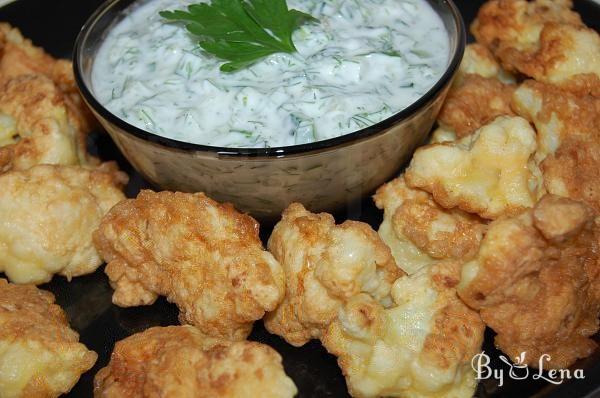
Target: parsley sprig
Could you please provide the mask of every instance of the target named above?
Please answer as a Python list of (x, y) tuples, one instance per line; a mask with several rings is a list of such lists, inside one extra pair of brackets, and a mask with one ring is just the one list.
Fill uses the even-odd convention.
[(199, 37), (199, 45), (206, 51), (228, 62), (222, 65), (220, 69), (225, 72), (232, 72), (249, 66), (268, 55), (279, 52), (292, 53), (297, 51), (292, 39), (292, 32), (307, 21), (318, 21), (310, 15), (294, 9), (289, 10), (285, 0), (212, 0), (211, 4), (205, 3), (193, 4), (188, 7), (188, 11), (179, 10), (159, 12), (162, 17), (171, 21), (185, 21), (187, 31)]

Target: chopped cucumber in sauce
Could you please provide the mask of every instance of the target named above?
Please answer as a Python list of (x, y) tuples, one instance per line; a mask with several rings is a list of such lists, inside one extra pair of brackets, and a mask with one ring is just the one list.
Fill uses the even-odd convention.
[(293, 39), (299, 53), (271, 55), (249, 68), (233, 73), (219, 72), (222, 61), (203, 52), (194, 38), (180, 24), (166, 23), (158, 14), (160, 10), (181, 8), (198, 0), (148, 0), (138, 2), (108, 35), (99, 52), (93, 68), (93, 87), (97, 98), (118, 116), (143, 129), (173, 139), (207, 145), (233, 147), (287, 146), (329, 139), (368, 127), (389, 117), (413, 103), (439, 80), (448, 64), (448, 36), (440, 18), (425, 0), (288, 0), (288, 6), (309, 13), (320, 22), (307, 24), (296, 30)]

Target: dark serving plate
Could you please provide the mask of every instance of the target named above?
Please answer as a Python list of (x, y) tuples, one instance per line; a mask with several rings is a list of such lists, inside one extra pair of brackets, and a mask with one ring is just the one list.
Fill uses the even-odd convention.
[[(70, 283), (58, 276), (50, 283), (41, 287), (54, 293), (59, 304), (66, 310), (73, 328), (79, 332), (81, 340), (86, 346), (99, 354), (98, 361), (92, 370), (83, 375), (68, 397), (92, 397), (93, 379), (96, 372), (107, 364), (115, 342), (152, 326), (177, 324), (177, 308), (162, 299), (152, 306), (124, 309), (111, 304), (112, 290), (103, 272), (99, 270), (92, 275), (76, 278)], [(21, 29), (24, 35), (57, 57), (69, 57), (77, 34), (87, 18), (102, 1), (98, 0), (19, 0), (0, 8), (0, 21), (6, 21)], [(300, 398), (348, 397), (344, 379), (333, 356), (329, 355), (316, 340), (300, 348), (294, 348), (278, 337), (266, 332), (260, 321), (256, 323), (250, 339), (269, 344), (282, 354), (286, 371), (298, 386)], [(476, 396), (480, 398), (521, 397), (600, 397), (600, 351), (592, 356), (577, 363), (572, 368), (583, 369), (586, 378), (582, 380), (565, 380), (561, 385), (554, 385), (532, 377), (518, 381), (505, 377), (504, 384), (501, 388), (495, 380), (485, 380), (480, 383)], [(140, 189), (150, 187), (131, 167), (120, 154), (107, 135), (98, 131), (90, 137), (89, 147), (91, 152), (106, 160), (117, 160), (122, 168), (130, 174), (131, 179), (126, 192), (129, 197), (134, 197)], [(362, 220), (376, 227), (381, 222), (381, 215), (367, 197), (363, 203), (349, 203), (346, 211), (335, 216), (340, 220), (348, 218)], [(600, 5), (590, 0), (575, 0), (575, 6), (589, 26), (600, 31)], [(498, 359), (499, 352), (493, 347), (493, 333), (488, 329), (484, 349), (492, 359), (491, 367), (504, 370), (507, 376), (509, 368)], [(483, 0), (456, 0), (467, 24), (473, 20)], [(272, 226), (262, 225), (262, 238), (268, 237)]]

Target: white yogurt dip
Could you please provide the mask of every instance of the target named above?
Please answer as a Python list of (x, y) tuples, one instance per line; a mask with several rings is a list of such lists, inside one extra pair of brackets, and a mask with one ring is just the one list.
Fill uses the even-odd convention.
[(164, 10), (184, 9), (198, 0), (148, 0), (133, 8), (109, 33), (97, 54), (92, 75), (94, 94), (111, 112), (135, 126), (158, 135), (190, 143), (237, 148), (287, 146), (324, 140), (353, 132), (380, 122), (415, 102), (439, 80), (449, 63), (449, 39), (442, 20), (425, 0), (288, 0), (288, 6), (310, 14), (320, 22), (305, 24), (294, 32), (293, 39), (299, 52), (272, 54), (249, 68), (232, 73), (221, 72), (219, 68), (224, 61), (204, 52), (198, 45), (198, 40), (179, 23), (167, 23), (157, 12)]

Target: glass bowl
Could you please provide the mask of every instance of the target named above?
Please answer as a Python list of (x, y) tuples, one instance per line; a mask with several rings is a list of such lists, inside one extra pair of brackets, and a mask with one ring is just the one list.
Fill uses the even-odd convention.
[(97, 100), (92, 89), (91, 76), (94, 59), (107, 33), (123, 16), (123, 10), (140, 0), (109, 0), (99, 7), (82, 28), (75, 45), (74, 64), (76, 80), (85, 101), (127, 159), (148, 181), (165, 190), (189, 192), (203, 192), (220, 202), (231, 202), (239, 209), (261, 219), (276, 219), (291, 202), (301, 202), (312, 211), (334, 211), (358, 200), (395, 176), (411, 156), (415, 149), (425, 141), (432, 127), (463, 56), (466, 40), (464, 24), (458, 10), (451, 0), (427, 0), (441, 17), (449, 35), (450, 55), (446, 71), (435, 85), (417, 101), (405, 109), (376, 124), (358, 131), (331, 139), (295, 146), (263, 148), (231, 148), (207, 146), (183, 142), (159, 136), (136, 127), (114, 115)]

